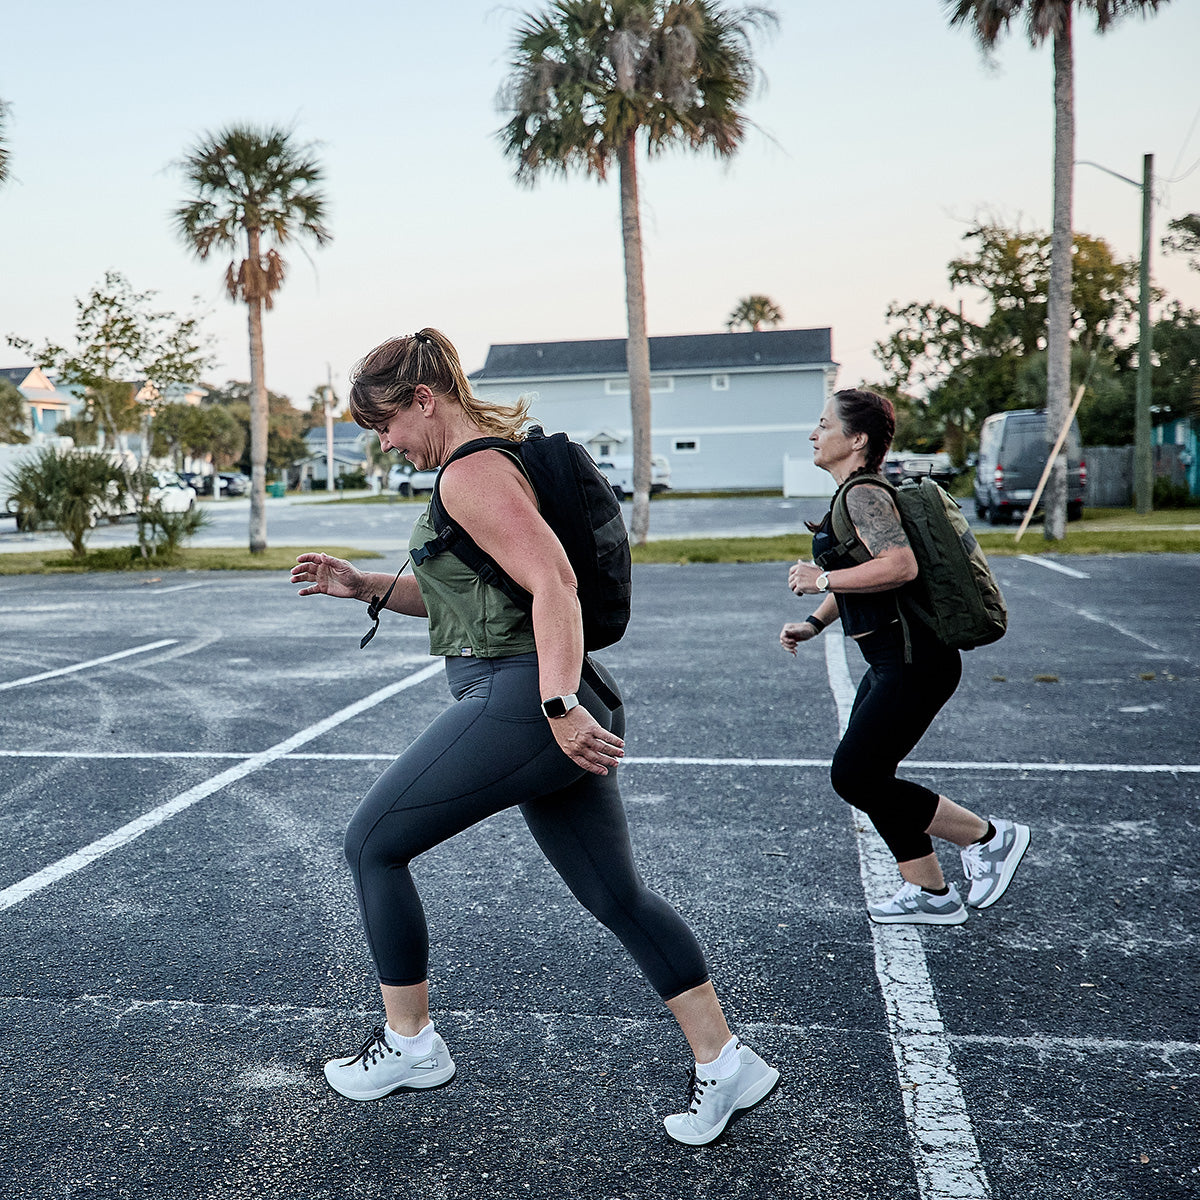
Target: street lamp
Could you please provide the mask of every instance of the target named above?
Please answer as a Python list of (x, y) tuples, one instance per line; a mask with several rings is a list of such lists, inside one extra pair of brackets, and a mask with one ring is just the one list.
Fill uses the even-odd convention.
[(1139, 339), (1135, 410), (1134, 487), (1137, 513), (1149, 513), (1153, 506), (1153, 483), (1151, 409), (1152, 340), (1153, 332), (1150, 320), (1150, 274), (1153, 154), (1145, 154), (1143, 160), (1143, 178), (1141, 183), (1094, 162), (1078, 160), (1079, 165), (1089, 165), (1140, 189), (1142, 193), (1142, 239), (1139, 280)]

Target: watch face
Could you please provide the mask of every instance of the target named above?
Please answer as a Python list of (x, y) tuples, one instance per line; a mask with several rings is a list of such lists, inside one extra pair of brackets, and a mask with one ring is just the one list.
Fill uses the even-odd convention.
[(564, 716), (568, 710), (562, 696), (549, 698), (541, 704), (545, 715), (549, 718), (554, 718)]

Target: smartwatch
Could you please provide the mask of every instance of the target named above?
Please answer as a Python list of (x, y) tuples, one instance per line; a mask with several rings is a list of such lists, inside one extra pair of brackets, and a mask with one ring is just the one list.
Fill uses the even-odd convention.
[(571, 710), (579, 705), (578, 697), (574, 694), (568, 694), (549, 698), (541, 702), (541, 709), (546, 717), (552, 719), (563, 717)]
[(827, 593), (829, 586), (829, 573), (824, 571), (819, 574), (814, 582), (814, 585), (818, 593)]

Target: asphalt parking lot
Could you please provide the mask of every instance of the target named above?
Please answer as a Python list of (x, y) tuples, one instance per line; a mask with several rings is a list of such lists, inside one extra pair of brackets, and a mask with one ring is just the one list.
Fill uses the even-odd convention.
[(625, 689), (629, 734), (622, 782), (643, 874), (693, 922), (735, 1029), (783, 1071), (783, 1087), (714, 1146), (690, 1151), (667, 1140), (659, 1120), (683, 1101), (688, 1056), (674, 1025), (614, 940), (579, 911), (514, 814), (505, 814), (424, 856), (416, 869), (431, 926), (434, 1015), (460, 1066), (448, 1088), (359, 1106), (328, 1092), (319, 1069), (325, 1057), (354, 1047), (377, 1016), (377, 999), (340, 848), (346, 819), (378, 771), (449, 699), (419, 623), (391, 619), (365, 653), (356, 647), (367, 624), (362, 606), (296, 596), (283, 575), (12, 577), (1, 579), (0, 930), (2, 1195), (17, 1198), (144, 1197), (644, 1198), (765, 1197), (960, 1200), (975, 1197), (1169, 1200), (1200, 1194), (1197, 909), (1200, 671), (1195, 557), (997, 561), (1013, 617), (1007, 638), (968, 655), (961, 689), (913, 757), (911, 773), (974, 808), (1029, 822), (1034, 844), (1007, 898), (958, 929), (873, 928), (863, 892), (895, 885), (869, 836), (828, 786), (826, 766), (860, 662), (828, 636), (789, 658), (776, 644), (781, 621), (802, 615), (775, 564), (637, 568), (635, 621), (625, 640), (602, 655)]

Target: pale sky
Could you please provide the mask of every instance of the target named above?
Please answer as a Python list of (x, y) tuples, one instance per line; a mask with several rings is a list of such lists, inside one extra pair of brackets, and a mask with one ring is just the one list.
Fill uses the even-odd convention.
[[(143, 0), (6, 5), (0, 96), (8, 101), (12, 181), (0, 191), (0, 366), (22, 365), (3, 334), (62, 341), (73, 335), (74, 301), (114, 269), (176, 311), (206, 310), (218, 357), (209, 380), (248, 379), (245, 309), (224, 299), (222, 262), (199, 263), (174, 239), (169, 214), (186, 196), (181, 176), (170, 167), (201, 135), (232, 122), (284, 123), (321, 147), (333, 242), (323, 250), (291, 251), (289, 279), (265, 325), (267, 385), (301, 404), (330, 368), (340, 394), (350, 364), (387, 336), (434, 324), (456, 341), (468, 372), (482, 365), (490, 343), (619, 337), (626, 333), (617, 183), (546, 177), (532, 189), (516, 186), (493, 133), (503, 122), (495, 104), (519, 13), (537, 5), (468, 0), (314, 3), (309, 0), (211, 0), (200, 7)], [(873, 344), (885, 336), (889, 301), (950, 300), (945, 264), (963, 249), (961, 237), (979, 218), (1048, 231), (1051, 211), (1052, 67), (1050, 47), (1033, 50), (1015, 31), (989, 69), (967, 31), (948, 29), (941, 0), (779, 0), (779, 32), (759, 46), (767, 84), (748, 109), (756, 128), (730, 165), (679, 152), (641, 164), (650, 335), (718, 332), (740, 296), (765, 292), (783, 309), (786, 328), (830, 326), (842, 387), (880, 377)], [(1127, 19), (1101, 39), (1079, 18), (1076, 40), (1077, 154), (1139, 181), (1145, 152), (1156, 155), (1154, 280), (1171, 296), (1200, 309), (1200, 275), (1157, 248), (1168, 219), (1200, 210), (1200, 4), (1174, 0), (1149, 20)], [(1084, 165), (1076, 173), (1075, 228), (1108, 240), (1121, 257), (1137, 257), (1140, 244), (1140, 190)]]

